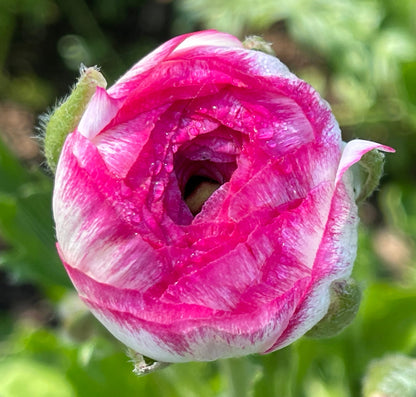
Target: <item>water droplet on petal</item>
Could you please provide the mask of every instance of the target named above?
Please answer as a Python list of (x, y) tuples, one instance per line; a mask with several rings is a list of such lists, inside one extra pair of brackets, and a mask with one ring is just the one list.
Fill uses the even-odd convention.
[(199, 254), (195, 252), (191, 253), (190, 257), (192, 262), (197, 263), (201, 262), (202, 259), (200, 254)]
[(173, 163), (174, 162), (166, 162), (164, 165), (165, 169), (168, 173), (172, 172), (173, 168), (174, 168)]
[(257, 137), (258, 139), (262, 139), (263, 140), (272, 138), (274, 134), (273, 130), (269, 129), (263, 129), (258, 133)]
[(162, 166), (162, 164), (160, 160), (156, 160), (156, 161), (151, 163), (150, 170), (150, 172), (154, 175), (158, 174), (161, 170)]

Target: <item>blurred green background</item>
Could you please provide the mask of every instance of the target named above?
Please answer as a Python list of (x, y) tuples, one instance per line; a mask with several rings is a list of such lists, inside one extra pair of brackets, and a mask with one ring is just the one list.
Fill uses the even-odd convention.
[[(99, 0), (0, 0), (0, 397), (121, 396), (229, 396), (336, 397), (359, 396), (366, 368), (370, 361), (396, 351), (416, 358), (416, 283), (415, 260), (416, 209), (416, 3), (412, 0), (261, 0), (183, 0), (179, 1)], [(356, 278), (365, 288), (361, 309), (354, 323), (337, 337), (324, 340), (303, 339), (283, 350), (270, 355), (205, 363), (180, 364), (141, 378), (134, 376), (124, 348), (104, 331), (79, 303), (55, 253), (51, 203), (52, 179), (45, 170), (37, 139), (40, 114), (53, 107), (57, 99), (65, 95), (77, 77), (80, 64), (100, 65), (109, 85), (138, 59), (172, 36), (205, 28), (214, 28), (232, 33), (242, 39), (249, 34), (259, 34), (272, 43), (277, 56), (297, 74), (314, 86), (331, 105), (343, 131), (344, 141), (357, 137), (378, 141), (396, 148), (397, 154), (387, 156), (385, 175), (379, 190), (362, 206), (359, 249), (354, 272)]]

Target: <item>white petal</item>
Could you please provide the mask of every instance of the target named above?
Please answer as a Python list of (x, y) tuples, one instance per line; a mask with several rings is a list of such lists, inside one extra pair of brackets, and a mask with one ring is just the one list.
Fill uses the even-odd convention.
[(107, 94), (106, 90), (97, 86), (97, 90), (91, 99), (85, 112), (82, 117), (77, 129), (82, 135), (91, 140), (105, 128), (116, 115), (121, 106), (123, 101), (111, 97)]

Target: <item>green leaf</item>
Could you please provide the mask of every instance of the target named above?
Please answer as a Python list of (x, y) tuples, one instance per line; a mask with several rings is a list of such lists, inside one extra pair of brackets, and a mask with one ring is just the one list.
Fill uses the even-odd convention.
[(7, 246), (5, 250), (0, 251), (0, 265), (7, 267), (15, 277), (33, 280), (47, 286), (53, 284), (70, 285), (56, 251), (51, 205), (52, 189), (52, 181), (39, 171), (27, 171), (8, 151), (0, 141), (0, 236)]
[[(158, 372), (141, 377), (137, 377), (133, 372), (133, 366), (126, 354), (123, 346), (112, 338), (98, 337), (91, 337), (87, 342), (77, 343), (62, 337), (62, 333), (44, 329), (17, 328), (0, 347), (0, 351), (6, 359), (26, 359), (54, 368), (64, 376), (77, 397), (86, 397), (97, 396), (104, 397), (127, 396), (166, 397), (222, 397), (227, 396), (225, 387), (226, 383), (217, 363), (195, 363), (177, 364)], [(26, 396), (32, 396), (29, 392)]]
[(416, 318), (413, 314), (416, 306), (416, 288), (401, 288), (385, 283), (373, 284), (365, 293), (366, 297), (363, 301), (361, 312), (362, 318), (362, 336), (363, 348), (371, 353), (372, 357), (380, 356), (387, 351), (396, 351), (407, 353), (416, 347), (415, 333), (416, 327)]
[(413, 62), (407, 62), (402, 65), (402, 77), (404, 85), (409, 102), (410, 102), (414, 105), (416, 105), (416, 94), (415, 90), (416, 84), (416, 63), (415, 61)]
[(0, 362), (0, 396), (5, 397), (77, 397), (73, 389), (63, 373), (58, 369), (50, 365), (46, 365), (38, 361), (23, 357), (16, 358), (12, 357)]
[(0, 138), (0, 192), (5, 193), (9, 193), (13, 194), (17, 192), (21, 185), (30, 181), (31, 179), (29, 174), (15, 157), (11, 153)]

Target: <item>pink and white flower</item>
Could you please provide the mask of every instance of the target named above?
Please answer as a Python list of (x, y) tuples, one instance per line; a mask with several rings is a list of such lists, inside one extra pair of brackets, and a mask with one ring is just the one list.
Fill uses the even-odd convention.
[(97, 318), (120, 340), (135, 351), (159, 361), (170, 362), (205, 360), (273, 351), (291, 343), (313, 327), (328, 312), (330, 283), (350, 275), (356, 252), (358, 215), (354, 197), (354, 183), (349, 167), (372, 149), (393, 150), (377, 143), (358, 140), (343, 145), (339, 128), (329, 107), (309, 85), (295, 76), (276, 58), (261, 52), (245, 49), (236, 37), (214, 31), (204, 31), (173, 38), (137, 63), (109, 89), (97, 88), (78, 126), (66, 139), (57, 168), (53, 204), (59, 253), (68, 273), (80, 296)]

